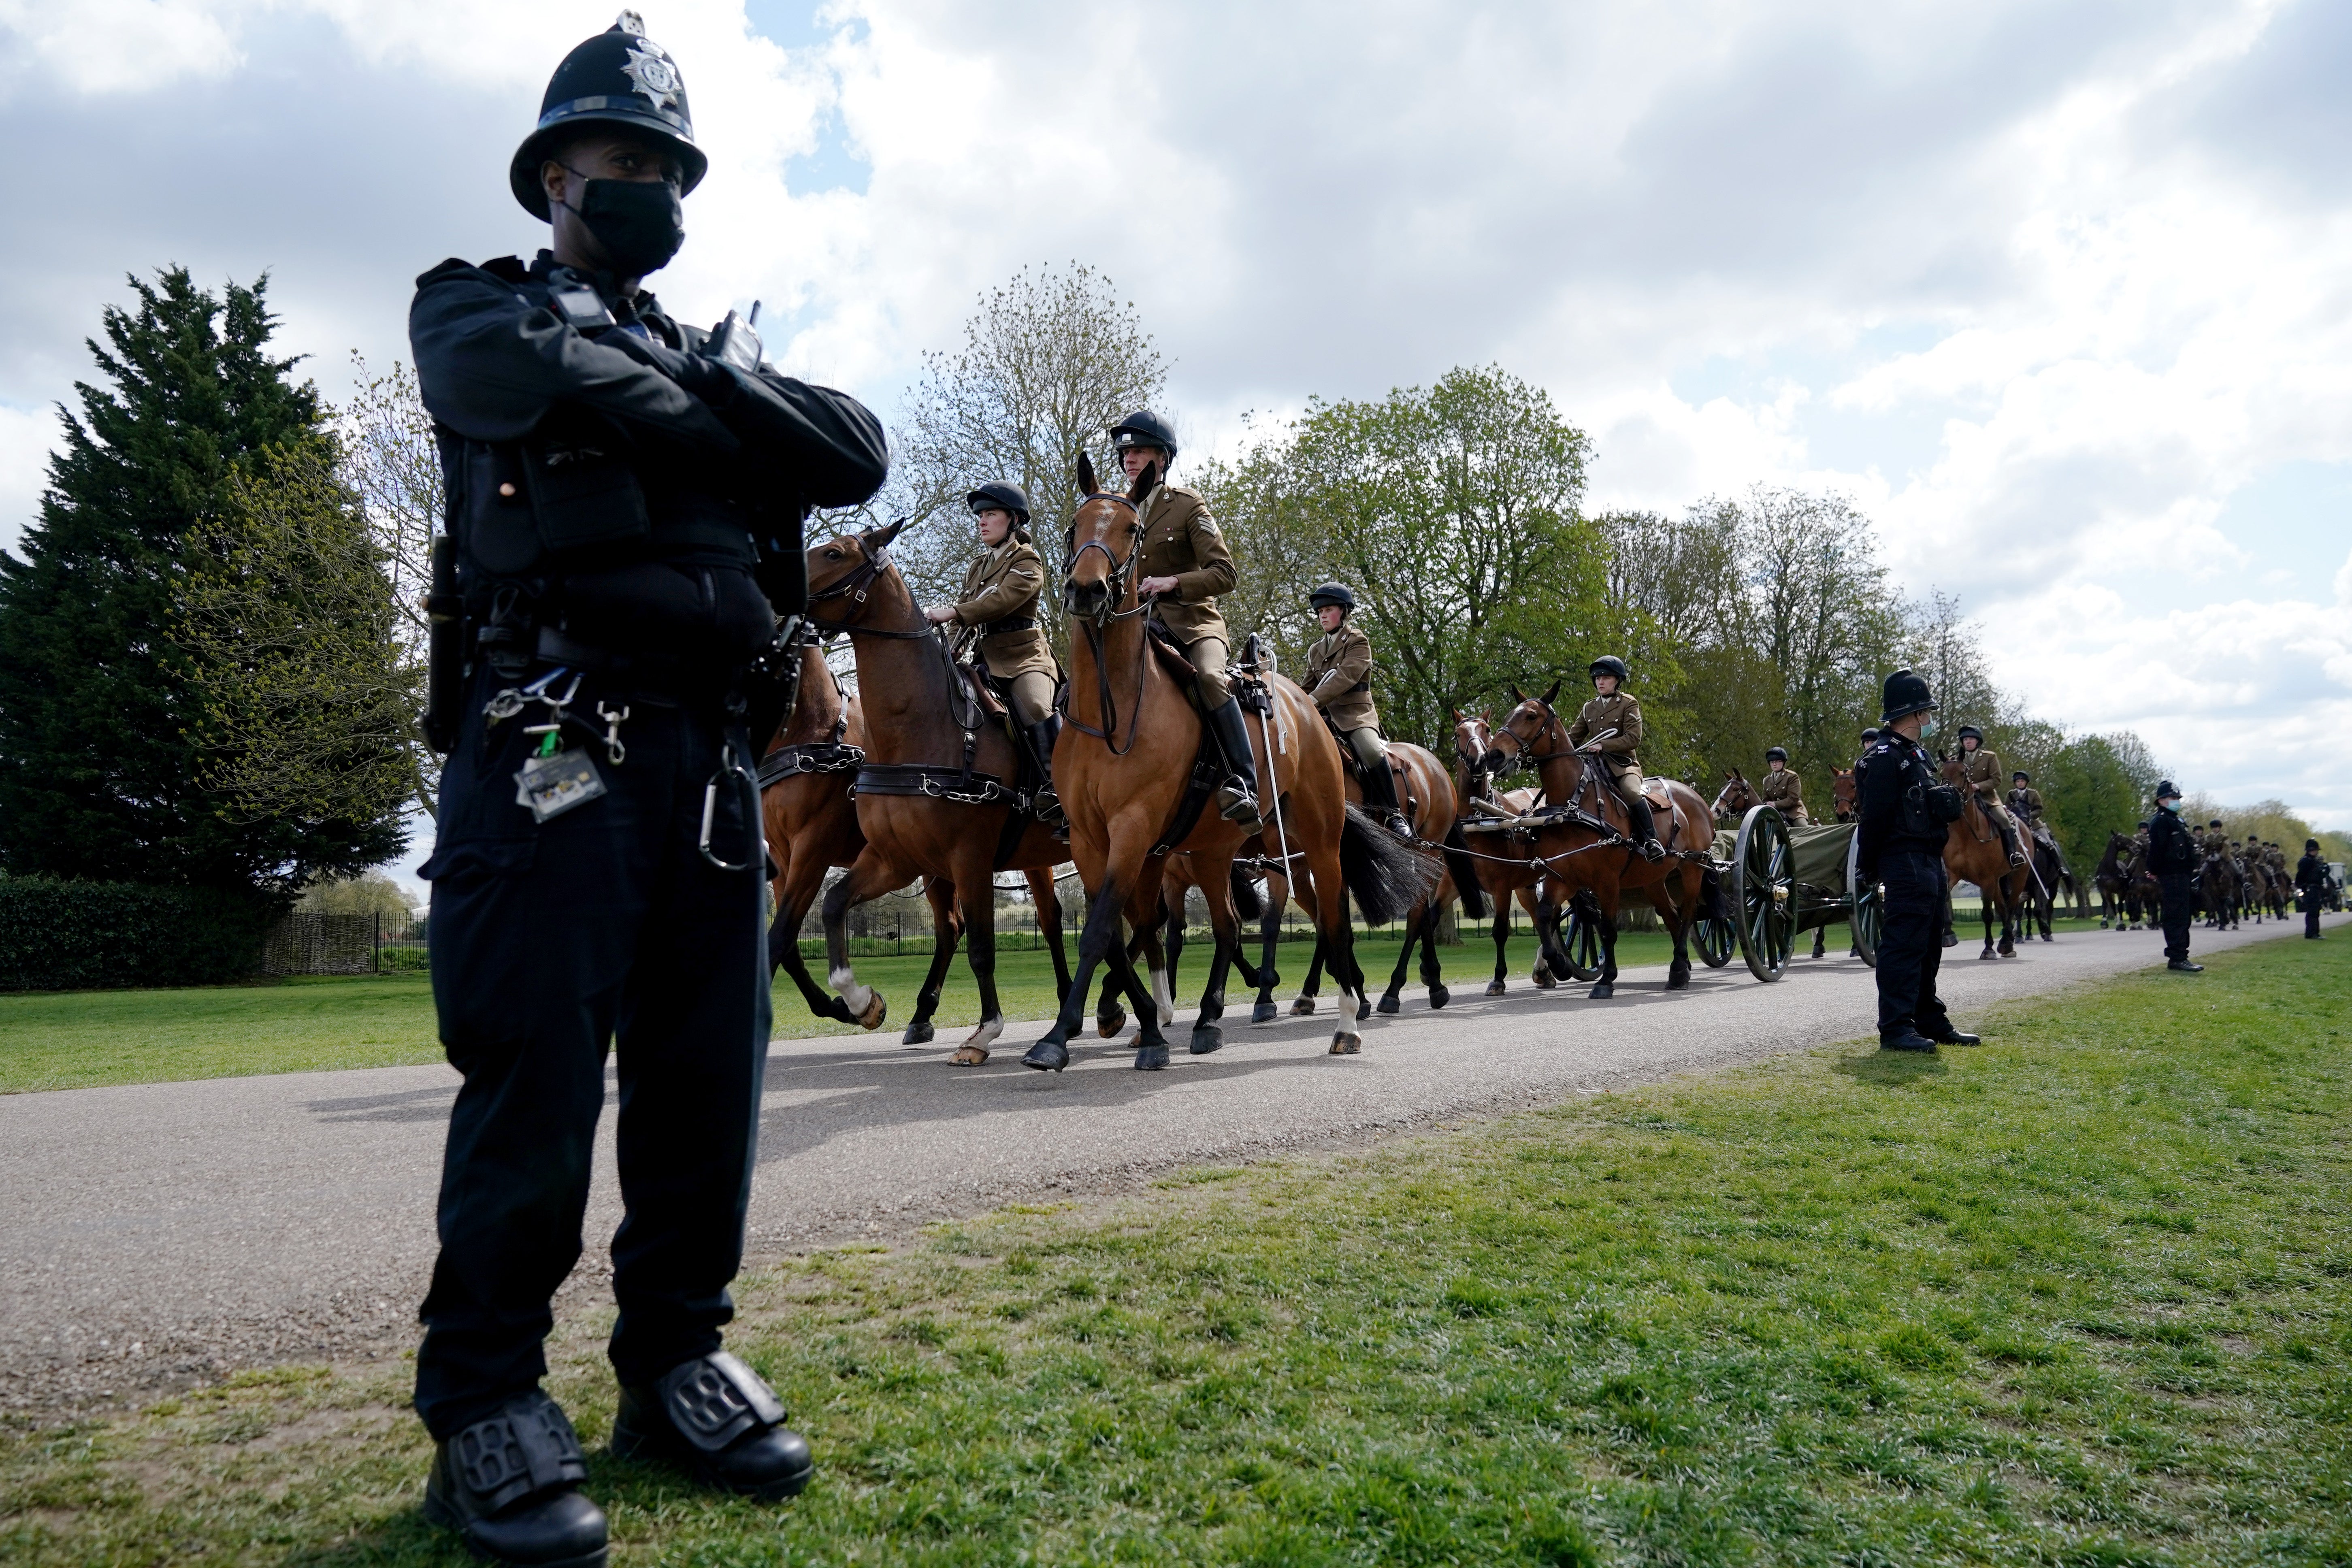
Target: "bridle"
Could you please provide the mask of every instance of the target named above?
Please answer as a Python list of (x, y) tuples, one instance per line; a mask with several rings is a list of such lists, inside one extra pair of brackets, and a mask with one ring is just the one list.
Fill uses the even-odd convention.
[[(958, 668), (956, 658), (940, 627), (929, 626), (912, 631), (869, 626), (853, 617), (863, 614), (869, 598), (869, 592), (884, 576), (897, 570), (886, 544), (867, 548), (860, 542), (865, 559), (837, 583), (808, 595), (806, 619), (809, 626), (841, 631), (853, 637), (866, 637), (895, 640), (931, 642), (945, 665), (951, 720), (965, 735), (968, 753), (985, 716)], [(816, 605), (839, 599), (853, 606), (846, 618), (836, 620), (819, 616), (815, 612)]]
[[(1112, 756), (1123, 757), (1132, 751), (1139, 734), (1145, 693), (1150, 637), (1148, 631), (1138, 638), (1136, 708), (1129, 721), (1129, 736), (1123, 747), (1115, 739), (1119, 721), (1105, 658), (1105, 637), (1110, 625), (1145, 614), (1150, 605), (1139, 596), (1133, 607), (1122, 608), (1140, 552), (1141, 510), (1129, 498), (1111, 492), (1094, 492), (1080, 499), (1079, 510), (1096, 501), (1108, 501), (1125, 509), (1132, 517), (1130, 551), (1123, 561), (1097, 538), (1080, 544), (1076, 541), (1076, 515), (1064, 535), (1067, 562), (1063, 577), (1063, 605), (1086, 637), (1097, 670), (1099, 711), (1105, 722), (1100, 730), (1081, 721), (1069, 709), (1066, 687), (1062, 697), (1061, 713), (1066, 721), (1084, 734), (1104, 741)], [(1076, 607), (1073, 573), (1087, 552), (1100, 552), (1108, 562), (1101, 604), (1090, 614), (1081, 616)]]

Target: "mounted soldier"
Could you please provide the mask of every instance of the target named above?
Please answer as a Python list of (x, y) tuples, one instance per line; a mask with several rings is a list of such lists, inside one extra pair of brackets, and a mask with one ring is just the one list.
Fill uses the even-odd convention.
[(1984, 747), (1982, 732), (1974, 725), (1962, 725), (1958, 731), (1963, 769), (1969, 787), (1978, 795), (1980, 807), (1999, 830), (2010, 866), (2021, 866), (2027, 862), (2015, 821), (2001, 802), (1998, 755)]
[(1604, 773), (1627, 810), (1632, 833), (1644, 857), (1654, 864), (1664, 861), (1667, 852), (1657, 837), (1651, 808), (1642, 791), (1643, 776), (1637, 751), (1643, 733), (1639, 701), (1622, 689), (1629, 672), (1623, 659), (1612, 655), (1598, 658), (1588, 668), (1597, 694), (1583, 706), (1568, 733), (1571, 746), (1595, 752)]
[(1010, 483), (991, 481), (973, 489), (964, 500), (973, 517), (982, 551), (970, 563), (957, 602), (927, 609), (926, 616), (933, 625), (958, 625), (976, 638), (981, 664), (991, 684), (1011, 707), (1032, 752), (1042, 784), (1031, 805), (1037, 818), (1060, 831), (1064, 818), (1051, 780), (1052, 759), (1061, 723), (1053, 703), (1061, 671), (1036, 614), (1044, 580), (1043, 562), (1030, 537), (1030, 509), (1026, 493)]
[(2021, 769), (2011, 773), (2011, 786), (2005, 802), (2013, 816), (2031, 828), (2038, 826), (2045, 808), (2043, 799), (2039, 791), (2032, 786), (2030, 775)]
[(1767, 771), (1758, 781), (1759, 800), (1778, 808), (1792, 826), (1808, 826), (1809, 819), (1803, 801), (1801, 777), (1789, 766), (1788, 752), (1783, 747), (1776, 745), (1767, 751)]
[(1416, 837), (1402, 810), (1370, 686), (1373, 653), (1367, 636), (1349, 621), (1356, 602), (1351, 591), (1342, 584), (1329, 581), (1315, 590), (1309, 599), (1325, 634), (1309, 647), (1303, 688), (1357, 760), (1366, 802), (1381, 815), (1391, 832), (1411, 843)]
[(1172, 427), (1154, 413), (1140, 409), (1128, 416), (1109, 432), (1129, 481), (1144, 480), (1150, 486), (1139, 510), (1141, 527), (1139, 594), (1150, 603), (1150, 619), (1165, 631), (1196, 672), (1195, 693), (1213, 739), (1226, 766), (1227, 777), (1216, 798), (1220, 813), (1227, 820), (1255, 826), (1260, 822), (1254, 754), (1227, 673), (1231, 637), (1215, 597), (1233, 590), (1239, 578), (1229, 551), (1202, 496), (1166, 479), (1178, 450)]

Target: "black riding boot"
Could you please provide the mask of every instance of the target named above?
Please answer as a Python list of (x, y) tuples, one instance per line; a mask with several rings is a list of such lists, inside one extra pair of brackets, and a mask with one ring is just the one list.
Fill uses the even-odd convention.
[(1395, 774), (1384, 762), (1379, 765), (1364, 766), (1361, 770), (1361, 780), (1367, 805), (1381, 816), (1385, 826), (1394, 835), (1409, 843), (1416, 841), (1417, 836), (1402, 813), (1395, 787)]
[(1046, 717), (1029, 726), (1026, 732), (1039, 772), (1042, 783), (1032, 802), (1034, 816), (1058, 837), (1067, 837), (1067, 823), (1052, 782), (1052, 762), (1056, 740), (1061, 728), (1061, 719), (1057, 713), (1048, 713)]
[(1653, 812), (1645, 798), (1637, 793), (1624, 800), (1632, 833), (1645, 858), (1654, 863), (1661, 862), (1666, 858), (1666, 850), (1656, 836)]
[(2014, 867), (2026, 865), (2027, 857), (2021, 844), (2019, 835), (2013, 823), (2002, 817), (1996, 817), (1995, 821), (2000, 829), (2009, 864)]
[(1227, 764), (1229, 778), (1217, 795), (1221, 815), (1227, 820), (1255, 829), (1261, 825), (1254, 756), (1237, 700), (1230, 697), (1223, 704), (1205, 714), (1213, 737)]
[(520, 1568), (604, 1568), (608, 1526), (600, 1508), (577, 1489), (587, 1475), (584, 1458), (562, 1409), (542, 1392), (535, 1391), (509, 1401), (499, 1413), (457, 1432), (437, 1446), (425, 1492), (424, 1512), (436, 1524), (459, 1532), (474, 1555)]

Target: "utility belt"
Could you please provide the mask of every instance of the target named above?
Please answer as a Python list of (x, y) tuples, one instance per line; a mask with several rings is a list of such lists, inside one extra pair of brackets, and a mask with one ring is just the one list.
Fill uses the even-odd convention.
[(977, 634), (983, 640), (1002, 634), (1035, 630), (1039, 625), (1034, 616), (1020, 616), (982, 624), (976, 628)]

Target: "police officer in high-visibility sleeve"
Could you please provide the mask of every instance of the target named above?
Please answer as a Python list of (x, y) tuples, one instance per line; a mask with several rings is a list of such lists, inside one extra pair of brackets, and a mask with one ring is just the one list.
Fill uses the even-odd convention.
[(1962, 812), (1958, 789), (1941, 784), (1920, 741), (1937, 704), (1925, 679), (1906, 668), (1887, 676), (1883, 688), (1884, 724), (1864, 767), (1857, 830), (1858, 872), (1882, 888), (1883, 929), (1877, 950), (1878, 1027), (1882, 1049), (1934, 1052), (1940, 1044), (1974, 1045), (1979, 1038), (1954, 1026), (1937, 992), (1947, 883), (1943, 855), (1950, 824)]

